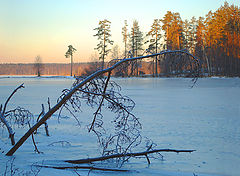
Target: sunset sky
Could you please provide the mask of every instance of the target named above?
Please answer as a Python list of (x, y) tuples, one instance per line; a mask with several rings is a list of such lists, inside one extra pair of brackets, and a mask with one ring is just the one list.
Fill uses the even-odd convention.
[[(67, 50), (67, 46), (71, 44), (77, 49), (74, 59), (75, 62), (84, 62), (89, 61), (90, 56), (95, 52), (94, 49), (98, 43), (97, 38), (92, 36), (97, 32), (92, 29), (97, 28), (99, 20), (107, 19), (111, 22), (112, 40), (121, 47), (122, 45), (122, 37), (121, 32), (124, 24), (124, 20), (127, 20), (130, 29), (133, 20), (136, 19), (139, 23), (140, 29), (144, 32), (148, 31), (154, 19), (163, 17), (167, 11), (179, 12), (183, 20), (190, 19), (193, 15), (197, 18), (200, 16), (205, 16), (210, 10), (214, 11), (222, 5), (223, 5), (225, 0), (135, 0), (57, 0), (0, 0), (0, 63), (32, 63), (37, 55), (40, 55), (44, 63), (64, 63), (69, 62), (69, 57), (67, 60), (64, 55)], [(228, 0), (227, 2), (240, 6), (240, 0)]]

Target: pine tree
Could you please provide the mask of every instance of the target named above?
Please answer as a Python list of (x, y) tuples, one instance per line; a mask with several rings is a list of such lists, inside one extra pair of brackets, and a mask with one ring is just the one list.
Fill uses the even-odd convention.
[(191, 21), (185, 20), (183, 23), (183, 48), (186, 48), (190, 53), (194, 54), (195, 50), (196, 40), (196, 30), (197, 22), (195, 17), (192, 17)]
[[(151, 37), (149, 41), (148, 39), (146, 43), (149, 43), (148, 49), (153, 53), (157, 53), (158, 52), (158, 48), (160, 48), (161, 31), (161, 26), (160, 24), (161, 20), (157, 19), (155, 19), (151, 27), (151, 29), (147, 34), (147, 36)], [(154, 74), (154, 64), (155, 66), (155, 76), (159, 75), (158, 74), (158, 70), (157, 69), (158, 65), (157, 60), (157, 55), (155, 59), (155, 65), (154, 63), (154, 59), (153, 62), (153, 76)]]
[(173, 13), (169, 11), (168, 10), (163, 19), (164, 20), (161, 20), (163, 24), (162, 28), (165, 32), (165, 39), (166, 45), (165, 43), (165, 48), (169, 50), (181, 49), (182, 43), (182, 34), (183, 30), (182, 21), (179, 13)]
[(205, 49), (207, 47), (206, 54), (209, 58), (210, 66), (210, 70), (213, 72), (211, 73), (217, 75), (236, 76), (240, 76), (240, 52), (239, 47), (240, 49), (239, 42), (240, 38), (239, 36), (240, 20), (239, 15), (240, 17), (240, 11), (239, 7), (232, 5), (231, 6), (225, 1), (224, 5), (219, 8), (214, 12), (209, 12), (206, 17), (205, 22)]
[(71, 57), (71, 71), (70, 75), (72, 76), (72, 70), (73, 58), (73, 54), (76, 50), (75, 47), (74, 49), (72, 45), (69, 45), (68, 48), (67, 53), (66, 51), (65, 57), (67, 58)]
[(98, 37), (99, 43), (95, 49), (99, 51), (99, 60), (102, 60), (102, 69), (104, 69), (104, 62), (106, 57), (110, 51), (110, 49), (108, 49), (108, 44), (114, 45), (112, 40), (110, 40), (111, 34), (110, 28), (111, 22), (105, 19), (106, 20), (100, 21), (99, 22), (99, 27), (98, 27), (93, 30), (97, 30), (97, 34), (93, 35), (97, 37)]
[[(165, 43), (164, 48), (168, 50), (177, 50), (182, 48), (183, 44), (183, 38), (184, 40), (183, 33), (183, 23), (182, 21), (179, 13), (173, 13), (169, 11), (165, 14), (165, 15), (161, 21), (163, 23), (162, 28), (165, 33), (164, 32)], [(161, 69), (167, 74), (171, 72), (170, 68), (172, 57), (166, 56), (164, 56), (164, 58), (161, 64), (163, 68)]]
[(195, 17), (193, 16), (191, 19), (190, 23), (190, 27), (189, 40), (189, 52), (195, 55), (195, 51), (196, 39), (196, 35), (197, 21)]
[(165, 30), (165, 43), (164, 48), (168, 50), (171, 49), (172, 49), (171, 46), (172, 45), (171, 42), (171, 36), (170, 29), (172, 25), (173, 17), (173, 15), (171, 11), (167, 11), (167, 15), (166, 13), (165, 15), (161, 21), (162, 21), (163, 25), (162, 28), (164, 32)]
[[(182, 25), (182, 21), (179, 13), (174, 13), (173, 17), (173, 21), (171, 29), (172, 39), (172, 43), (171, 41), (174, 50), (177, 49), (181, 49), (182, 47), (182, 31), (183, 33)], [(176, 42), (173, 41), (178, 41)]]
[(210, 48), (207, 48), (206, 40), (205, 35), (206, 37), (206, 27), (204, 22), (204, 18), (203, 17), (199, 17), (198, 21), (197, 19), (196, 32), (196, 43), (194, 51), (195, 49), (195, 54), (199, 59), (203, 61), (203, 65), (204, 72), (206, 69), (209, 75), (211, 72), (209, 59), (207, 54), (207, 50)]
[[(133, 26), (131, 30), (130, 37), (131, 52), (133, 57), (137, 57), (141, 55), (142, 54), (138, 54), (140, 53), (138, 52), (143, 50), (143, 34), (140, 30), (140, 28), (138, 24), (138, 21), (136, 20), (133, 21)], [(136, 73), (136, 76), (138, 76), (138, 62), (137, 60), (133, 62), (131, 68), (131, 74), (132, 76), (135, 69)]]
[(124, 46), (124, 57), (127, 58), (127, 48), (128, 34), (127, 25), (128, 27), (127, 22), (127, 20), (125, 20), (124, 23), (124, 28), (123, 26), (122, 31)]
[(190, 22), (187, 20), (186, 19), (183, 23), (183, 39), (184, 37), (183, 42), (183, 47), (188, 50), (189, 50), (190, 46), (190, 30), (191, 32)]

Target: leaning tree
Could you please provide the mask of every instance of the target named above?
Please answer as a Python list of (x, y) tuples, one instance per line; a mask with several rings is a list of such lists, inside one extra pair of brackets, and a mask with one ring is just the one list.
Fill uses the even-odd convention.
[[(41, 115), (38, 120), (18, 141), (6, 154), (8, 156), (12, 156), (30, 136), (54, 114), (58, 111), (60, 115), (63, 109), (65, 109), (69, 111), (76, 119), (79, 122), (74, 113), (80, 111), (81, 103), (84, 102), (88, 105), (95, 108), (91, 122), (88, 127), (88, 131), (95, 134), (102, 151), (102, 156), (94, 158), (81, 159), (77, 160), (65, 160), (64, 162), (75, 164), (80, 164), (85, 163), (90, 164), (96, 162), (115, 158), (116, 163), (120, 166), (131, 158), (133, 157), (144, 156), (147, 158), (148, 163), (150, 163), (149, 155), (161, 152), (193, 152), (194, 150), (157, 149), (156, 150), (153, 143), (148, 141), (145, 146), (146, 150), (142, 152), (136, 152), (134, 149), (141, 144), (143, 144), (143, 137), (141, 133), (142, 125), (138, 117), (134, 115), (133, 111), (135, 104), (131, 98), (122, 94), (121, 91), (121, 87), (115, 82), (110, 80), (113, 70), (128, 62), (134, 61), (156, 56), (163, 55), (174, 54), (180, 57), (175, 57), (176, 61), (171, 63), (177, 67), (184, 67), (184, 73), (191, 74), (193, 81), (194, 84), (199, 76), (200, 66), (199, 61), (191, 54), (185, 50), (178, 50), (174, 51), (166, 50), (159, 53), (137, 57), (123, 59), (117, 62), (105, 69), (99, 70), (85, 78), (77, 78), (70, 89), (64, 89), (56, 104), (51, 107), (49, 105), (49, 110)], [(109, 126), (104, 125), (105, 123), (103, 113), (104, 108), (114, 113), (115, 115), (112, 120), (111, 124), (114, 130), (108, 130)], [(84, 166), (71, 166), (71, 168), (97, 169), (102, 170), (101, 168), (88, 167)], [(1, 119), (4, 123), (5, 104), (3, 110), (1, 105)], [(188, 55), (188, 62), (182, 62), (182, 58), (187, 59)], [(57, 166), (53, 168), (65, 169), (65, 168)], [(185, 55), (187, 56), (182, 57), (180, 56)], [(108, 75), (104, 77), (105, 73)]]

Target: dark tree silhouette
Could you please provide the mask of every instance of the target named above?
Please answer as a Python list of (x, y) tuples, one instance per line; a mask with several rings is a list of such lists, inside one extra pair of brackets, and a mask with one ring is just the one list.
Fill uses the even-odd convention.
[(68, 48), (67, 53), (66, 51), (65, 57), (68, 58), (70, 57), (71, 59), (71, 67), (70, 76), (72, 76), (72, 71), (73, 57), (73, 53), (77, 50), (71, 45), (69, 45)]
[(37, 76), (40, 77), (42, 73), (43, 68), (42, 59), (39, 55), (37, 56), (36, 56), (35, 60), (34, 67), (36, 71)]

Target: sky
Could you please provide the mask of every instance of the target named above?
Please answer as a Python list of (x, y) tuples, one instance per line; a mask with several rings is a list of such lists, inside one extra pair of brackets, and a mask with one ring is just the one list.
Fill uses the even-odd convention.
[[(178, 12), (180, 13), (182, 20), (189, 19), (193, 17), (205, 16), (210, 10), (215, 11), (224, 4), (225, 0), (139, 0), (0, 0), (0, 63), (33, 63), (37, 55), (40, 55), (44, 63), (68, 63), (70, 58), (64, 58), (69, 45), (73, 45), (77, 50), (74, 56), (74, 62), (86, 62), (91, 60), (91, 56), (96, 52), (95, 48), (98, 42), (96, 37), (92, 36), (97, 33), (93, 29), (97, 27), (100, 20), (108, 19), (111, 23), (111, 29), (112, 39), (115, 45), (123, 46), (122, 37), (122, 28), (124, 25), (124, 20), (127, 20), (130, 30), (133, 20), (139, 21), (140, 30), (145, 33), (149, 31), (154, 19), (158, 19), (163, 17), (167, 11)], [(234, 4), (240, 6), (240, 0), (226, 0), (230, 4)]]

